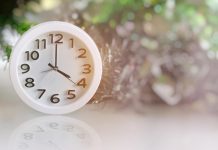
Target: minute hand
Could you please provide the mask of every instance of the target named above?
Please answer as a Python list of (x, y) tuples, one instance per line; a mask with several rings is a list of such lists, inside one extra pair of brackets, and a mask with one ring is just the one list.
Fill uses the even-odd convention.
[(58, 67), (57, 64), (57, 60), (58, 62), (57, 57), (57, 44), (55, 44), (55, 65), (56, 69)]

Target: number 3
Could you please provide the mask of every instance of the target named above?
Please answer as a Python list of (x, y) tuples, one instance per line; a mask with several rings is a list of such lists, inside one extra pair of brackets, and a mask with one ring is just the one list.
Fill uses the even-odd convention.
[(84, 71), (81, 73), (85, 74), (89, 74), (91, 71), (91, 65), (89, 64), (84, 64), (83, 67), (84, 67)]

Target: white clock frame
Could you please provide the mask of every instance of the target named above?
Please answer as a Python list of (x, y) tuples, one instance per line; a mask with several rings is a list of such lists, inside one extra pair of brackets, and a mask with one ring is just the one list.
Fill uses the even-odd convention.
[[(48, 21), (50, 22), (45, 22), (37, 25), (33, 27), (26, 32), (24, 33), (15, 46), (12, 52), (10, 60), (10, 75), (13, 86), (15, 90), (23, 102), (25, 103), (34, 109), (41, 112), (49, 114), (64, 114), (72, 112), (77, 110), (83, 106), (88, 103), (88, 101), (92, 98), (100, 84), (101, 79), (102, 75), (102, 62), (100, 54), (98, 49), (95, 43), (89, 35), (84, 31), (78, 27), (72, 24), (66, 22), (56, 21)], [(90, 83), (90, 85), (84, 94), (76, 101), (72, 103), (65, 106), (48, 106), (39, 104), (35, 102), (34, 98), (33, 98), (27, 94), (20, 83), (18, 73), (19, 57), (21, 54), (20, 48), (21, 50), (24, 45), (28, 44), (28, 41), (32, 41), (37, 37), (45, 33), (52, 32), (57, 32), (55, 31), (65, 32), (69, 34), (73, 35), (83, 42), (87, 47), (89, 51), (93, 61), (93, 77)]]

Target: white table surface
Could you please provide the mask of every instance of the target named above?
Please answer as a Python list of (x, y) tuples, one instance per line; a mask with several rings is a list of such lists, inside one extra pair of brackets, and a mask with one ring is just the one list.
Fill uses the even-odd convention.
[[(102, 150), (217, 150), (218, 146), (218, 117), (214, 114), (183, 107), (155, 106), (150, 106), (145, 109), (145, 113), (139, 113), (129, 108), (122, 108), (112, 103), (103, 107), (96, 105), (88, 105), (78, 111), (64, 116), (80, 120), (88, 124), (98, 135), (101, 139), (102, 143)], [(21, 101), (15, 93), (11, 85), (7, 71), (0, 70), (0, 76), (1, 80), (0, 87), (0, 150), (6, 150), (14, 132), (18, 129), (20, 125), (24, 124), (29, 121), (46, 115), (33, 110), (21, 102)], [(73, 148), (69, 146), (69, 150), (72, 150)], [(65, 141), (65, 138), (61, 139)]]

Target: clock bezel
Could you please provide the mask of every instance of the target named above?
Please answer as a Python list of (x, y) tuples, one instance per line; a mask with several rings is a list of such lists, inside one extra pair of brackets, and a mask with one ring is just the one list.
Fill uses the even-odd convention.
[[(13, 86), (15, 90), (23, 102), (25, 103), (37, 111), (49, 114), (64, 114), (72, 112), (77, 110), (87, 104), (89, 100), (93, 97), (98, 88), (99, 87), (102, 75), (102, 62), (100, 54), (98, 49), (95, 43), (92, 39), (85, 31), (78, 27), (72, 24), (66, 22), (56, 21), (51, 21), (47, 22), (41, 23), (29, 29), (28, 31), (24, 33), (15, 46), (12, 52), (10, 60), (10, 75)], [(92, 56), (93, 66), (93, 76), (89, 86), (84, 94), (74, 102), (70, 104), (61, 106), (54, 106), (54, 104), (50, 106), (46, 105), (38, 104), (34, 98), (30, 96), (22, 86), (19, 80), (18, 70), (19, 60), (20, 58), (18, 57), (22, 51), (19, 50), (23, 47), (29, 43), (25, 41), (31, 41), (37, 37), (45, 33), (49, 33), (50, 32), (65, 32), (74, 36), (80, 40), (84, 43), (89, 51), (91, 58)]]

